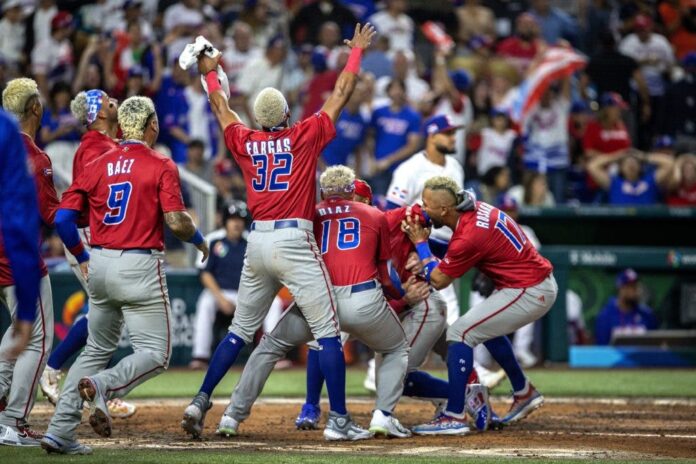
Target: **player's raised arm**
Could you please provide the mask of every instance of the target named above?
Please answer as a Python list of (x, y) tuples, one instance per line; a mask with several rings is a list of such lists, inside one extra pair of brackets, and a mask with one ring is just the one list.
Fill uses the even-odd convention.
[(210, 104), (213, 112), (223, 132), (228, 125), (241, 122), (241, 120), (235, 111), (232, 110), (229, 106), (227, 97), (220, 84), (217, 70), (220, 59), (222, 55), (218, 54), (215, 58), (211, 58), (204, 53), (201, 53), (198, 58), (198, 70), (205, 79), (207, 85)]
[(336, 122), (343, 108), (347, 103), (355, 88), (360, 68), (360, 63), (363, 50), (369, 47), (372, 39), (376, 33), (375, 29), (369, 22), (362, 26), (359, 24), (356, 25), (354, 36), (350, 41), (346, 40), (345, 44), (351, 47), (351, 52), (346, 65), (338, 78), (333, 91), (323, 106), (322, 111), (326, 113), (335, 122)]

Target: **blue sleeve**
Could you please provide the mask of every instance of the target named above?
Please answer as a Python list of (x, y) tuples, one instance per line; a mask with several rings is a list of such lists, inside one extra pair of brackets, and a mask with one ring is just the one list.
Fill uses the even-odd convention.
[(89, 260), (89, 255), (86, 250), (82, 249), (80, 253), (76, 254), (73, 250), (73, 248), (81, 244), (77, 226), (77, 221), (80, 215), (80, 211), (68, 209), (59, 209), (56, 214), (55, 221), (55, 226), (58, 233), (64, 243), (71, 253), (73, 253), (79, 263)]
[(611, 339), (611, 334), (612, 330), (611, 321), (606, 306), (602, 310), (597, 317), (595, 324), (595, 336), (597, 345), (608, 345)]
[(15, 282), (15, 289), (18, 306), (17, 311), (17, 319), (24, 321), (34, 321), (41, 277), (39, 255), (39, 215), (35, 185), (28, 172), (26, 151), (17, 126), (4, 112), (0, 111), (0, 145), (5, 151), (0, 157), (0, 225), (5, 250)]
[(412, 133), (420, 134), (421, 124), (421, 119), (419, 115), (414, 111), (414, 112), (410, 118), (408, 132), (409, 134)]

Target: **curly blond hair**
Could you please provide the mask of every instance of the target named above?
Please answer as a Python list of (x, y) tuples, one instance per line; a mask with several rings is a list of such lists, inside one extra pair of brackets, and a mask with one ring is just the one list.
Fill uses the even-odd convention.
[(452, 178), (445, 176), (436, 176), (427, 180), (424, 186), (424, 189), (429, 189), (435, 191), (439, 190), (441, 191), (443, 190), (448, 192), (456, 202), (459, 202), (461, 198), (460, 188), (457, 184)]
[(155, 109), (154, 104), (150, 98), (141, 96), (134, 96), (125, 100), (120, 106), (118, 110), (118, 122), (123, 134), (124, 139), (142, 140), (148, 119), (155, 113)]
[(27, 116), (28, 104), (31, 99), (35, 97), (40, 99), (40, 95), (36, 81), (28, 78), (17, 78), (8, 82), (5, 89), (2, 93), (2, 104), (4, 109), (16, 116), (19, 121), (23, 121)]
[(339, 194), (352, 192), (354, 188), (355, 173), (351, 168), (341, 165), (336, 165), (328, 168), (320, 175), (320, 186), (323, 193), (328, 194)]
[(254, 102), (253, 110), (256, 121), (264, 128), (270, 129), (281, 125), (287, 117), (289, 112), (289, 108), (286, 99), (280, 91), (271, 87), (267, 87), (260, 91)]

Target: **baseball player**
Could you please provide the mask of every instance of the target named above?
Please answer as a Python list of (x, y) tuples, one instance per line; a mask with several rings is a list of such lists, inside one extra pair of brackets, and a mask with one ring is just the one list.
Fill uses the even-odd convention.
[[(40, 257), (38, 248), (39, 238), (39, 215), (34, 182), (27, 170), (26, 151), (16, 123), (6, 112), (0, 109), (0, 146), (4, 147), (4, 156), (0, 156), (0, 228), (6, 256), (15, 285), (16, 315), (8, 344), (0, 352), (0, 359), (14, 359), (23, 351), (30, 339), (36, 314), (36, 302), (39, 296), (40, 282)], [(0, 398), (0, 411), (6, 407), (6, 399)]]
[[(380, 381), (377, 392), (376, 405), (370, 425), (369, 433), (352, 437), (356, 439), (368, 438), (371, 433), (400, 438), (411, 437), (410, 431), (401, 425), (392, 413), (401, 395), (408, 361), (408, 349), (404, 332), (396, 315), (391, 311), (383, 294), (382, 285), (391, 285), (387, 263), (391, 255), (388, 228), (383, 212), (352, 200), (355, 176), (352, 170), (340, 164), (327, 169), (320, 178), (322, 201), (316, 207), (314, 230), (334, 287), (339, 320), (342, 329), (383, 356), (383, 361), (378, 371)], [(293, 347), (311, 340), (312, 336), (308, 323), (302, 316), (298, 307), (287, 310), (271, 333), (265, 335), (249, 360), (218, 428), (218, 434), (236, 435), (240, 423), (248, 417), (251, 407), (261, 391), (276, 362)], [(345, 439), (328, 428), (323, 433), (327, 440)]]
[[(40, 259), (39, 266), (41, 277), (39, 299), (34, 301), (35, 317), (28, 346), (20, 355), (5, 358), (0, 361), (0, 397), (5, 399), (4, 409), (0, 414), (0, 444), (19, 446), (38, 446), (41, 435), (33, 430), (26, 421), (33, 407), (39, 377), (45, 366), (53, 339), (53, 308), (50, 281), (45, 263)], [(40, 218), (45, 225), (53, 226), (58, 204), (58, 198), (53, 184), (52, 165), (49, 157), (34, 142), (43, 114), (43, 109), (37, 84), (34, 80), (25, 78), (10, 80), (2, 94), (3, 107), (17, 118), (20, 124), (22, 141), (27, 153), (29, 165), (34, 174)], [(0, 247), (0, 302), (9, 309), (12, 319), (17, 318), (17, 304), (14, 275), (10, 267), (4, 247)], [(14, 343), (11, 329), (4, 335), (0, 351)]]
[(464, 421), (465, 383), (473, 367), (473, 348), (480, 343), (484, 343), (494, 358), (506, 372), (514, 389), (512, 406), (502, 422), (512, 423), (525, 417), (543, 403), (543, 397), (528, 381), (516, 360), (509, 340), (505, 335), (543, 316), (555, 301), (558, 288), (552, 273), (552, 265), (537, 252), (516, 223), (503, 212), (483, 202), (478, 202), (467, 192), (458, 190), (458, 184), (451, 178), (440, 176), (427, 180), (423, 193), (423, 208), (435, 227), (447, 226), (455, 231), (445, 256), (441, 262), (434, 258), (428, 245), (429, 230), (410, 217), (403, 222), (403, 229), (415, 245), (423, 265), (426, 278), (434, 288), (443, 288), (475, 266), (494, 281), (497, 290), (492, 295), (460, 317), (447, 331), (448, 351), (447, 358), (449, 381), (449, 392), (446, 410), (430, 422), (413, 428), (419, 434), (463, 434), (469, 431)]
[[(160, 130), (153, 102), (149, 98), (137, 96), (125, 100), (118, 110), (118, 122), (125, 139), (116, 147), (89, 163), (63, 196), (56, 220), (57, 229), (66, 246), (75, 255), (88, 282), (91, 304), (87, 345), (69, 371), (53, 417), (41, 444), (46, 451), (68, 454), (90, 454), (91, 449), (74, 441), (75, 431), (80, 422), (83, 401), (90, 401), (90, 425), (99, 436), (109, 437), (113, 429), (106, 401), (115, 397), (120, 397), (167, 368), (171, 352), (170, 306), (166, 281), (162, 268), (164, 262), (163, 245), (164, 221), (178, 238), (191, 242), (208, 258), (207, 244), (193, 222), (183, 203), (178, 171), (172, 160), (151, 149)], [(124, 358), (113, 367), (104, 370), (118, 344), (124, 321), (127, 327), (134, 353)], [(91, 254), (85, 250), (77, 231), (76, 220), (88, 204)]]
[(335, 136), (334, 124), (356, 85), (362, 51), (368, 47), (375, 32), (373, 26), (357, 24), (352, 40), (346, 42), (352, 49), (345, 68), (339, 76), (334, 90), (319, 112), (293, 126), (287, 127), (290, 113), (286, 100), (277, 89), (267, 88), (260, 92), (254, 103), (255, 118), (263, 130), (253, 130), (244, 126), (235, 112), (229, 109), (227, 98), (220, 85), (216, 71), (220, 55), (213, 59), (203, 53), (198, 57), (198, 69), (205, 78), (212, 109), (224, 131), (226, 144), (242, 171), (247, 185), (248, 205), (255, 220), (248, 238), (247, 252), (239, 288), (237, 309), (227, 337), (218, 345), (200, 390), (184, 413), (182, 428), (193, 436), (199, 436), (202, 430), (205, 413), (212, 406), (208, 397), (233, 363), (242, 347), (251, 341), (281, 285), (285, 285), (293, 295), (317, 342), (321, 345), (320, 360), (326, 379), (331, 408), (325, 434), (345, 439), (366, 438), (370, 434), (353, 423), (345, 408), (345, 363), (340, 340), (334, 293), (313, 234), (313, 224), (316, 193), (315, 173), (318, 159), (323, 149)]
[[(86, 165), (100, 155), (117, 146), (116, 138), (118, 130), (117, 112), (119, 103), (102, 90), (93, 89), (79, 93), (70, 104), (73, 116), (85, 126), (87, 130), (82, 137), (73, 161), (73, 180), (80, 176)], [(41, 390), (51, 404), (56, 405), (60, 393), (59, 382), (62, 375), (61, 368), (69, 359), (85, 346), (88, 334), (87, 317), (82, 317), (73, 324), (63, 340), (52, 352), (39, 382)], [(107, 401), (111, 417), (126, 418), (136, 413), (136, 406), (117, 398)], [(66, 248), (66, 258), (86, 294), (89, 294), (87, 283), (74, 256)], [(81, 242), (89, 253), (89, 227), (79, 228)], [(82, 217), (86, 220), (88, 212), (84, 212)]]

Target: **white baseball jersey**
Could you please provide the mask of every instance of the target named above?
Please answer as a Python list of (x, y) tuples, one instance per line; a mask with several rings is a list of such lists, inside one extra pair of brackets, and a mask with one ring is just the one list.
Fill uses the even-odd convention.
[[(448, 176), (455, 180), (458, 186), (463, 190), (464, 172), (462, 165), (452, 156), (445, 156), (445, 165), (441, 166), (430, 161), (426, 156), (425, 150), (415, 154), (401, 165), (394, 171), (392, 179), (387, 195), (387, 200), (400, 206), (411, 205), (415, 203), (420, 203), (425, 182), (429, 179), (436, 176)], [(434, 229), (430, 237), (448, 242), (453, 232), (447, 226), (438, 229)]]

